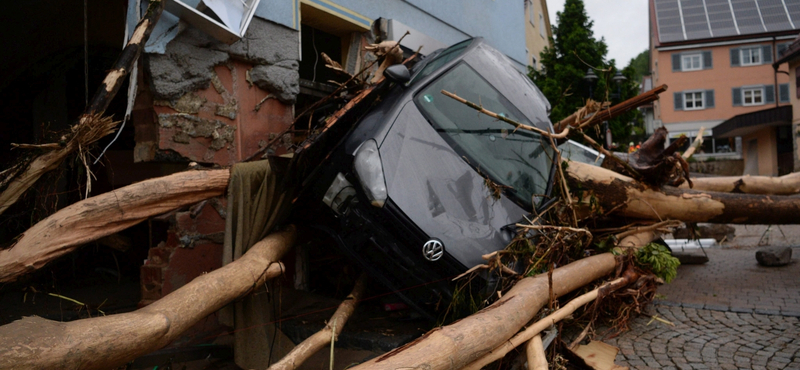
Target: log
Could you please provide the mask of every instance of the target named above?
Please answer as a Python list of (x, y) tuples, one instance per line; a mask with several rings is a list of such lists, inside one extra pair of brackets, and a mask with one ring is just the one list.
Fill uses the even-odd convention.
[(0, 282), (14, 281), (21, 275), (35, 271), (51, 261), (77, 248), (81, 245), (125, 229), (149, 218), (199, 201), (223, 194), (230, 176), (229, 169), (204, 171), (188, 171), (140, 182), (93, 197), (84, 200), (69, 206), (39, 222), (25, 232), (13, 247), (0, 251)]
[(613, 210), (613, 215), (650, 220), (678, 220), (686, 222), (727, 223), (742, 224), (797, 224), (800, 220), (796, 217), (800, 212), (800, 196), (762, 195), (713, 192), (663, 186), (659, 189), (646, 187), (628, 177), (600, 167), (569, 161), (565, 175), (575, 188), (583, 189), (583, 203), (588, 205), (594, 200), (605, 210)]
[(700, 128), (697, 135), (695, 140), (690, 147), (690, 148), (686, 150), (682, 156), (685, 160), (686, 159), (690, 158), (703, 143), (703, 135), (705, 128), (706, 127), (700, 127)]
[[(730, 177), (713, 177), (695, 178), (693, 181), (694, 185), (693, 190), (699, 190), (721, 192), (727, 192), (753, 194), (776, 195), (791, 195), (800, 193), (800, 173), (792, 173), (779, 177), (757, 176), (751, 176), (747, 175), (739, 177), (734, 176)], [(681, 188), (687, 188), (689, 185), (682, 185)]]
[[(525, 278), (517, 282), (513, 288), (500, 299), (485, 309), (452, 324), (432, 330), (419, 339), (384, 355), (354, 367), (353, 369), (395, 370), (399, 368), (416, 368), (429, 370), (460, 369), (485, 355), (511, 337), (524, 325), (530, 321), (549, 299), (549, 289), (547, 273), (538, 276)], [(610, 252), (582, 259), (553, 270), (553, 294), (557, 297), (565, 294), (613, 272), (616, 266), (615, 258)]]
[(337, 338), (341, 333), (344, 326), (355, 309), (358, 302), (362, 297), (364, 292), (367, 280), (363, 273), (356, 283), (351, 293), (347, 296), (346, 300), (341, 303), (324, 328), (299, 344), (278, 362), (270, 366), (268, 370), (292, 370), (296, 369), (300, 366), (309, 358), (323, 348), (331, 343), (332, 337)]
[(71, 153), (83, 150), (88, 146), (103, 137), (111, 133), (117, 122), (111, 122), (110, 118), (103, 120), (99, 118), (107, 108), (131, 70), (134, 63), (139, 57), (164, 8), (164, 1), (156, 0), (150, 2), (145, 16), (139, 21), (130, 39), (104, 80), (98, 89), (76, 125), (72, 129), (72, 136), (63, 148), (50, 151), (34, 159), (23, 173), (9, 183), (8, 187), (0, 194), (0, 215), (13, 204), (44, 174), (58, 167), (63, 160)]
[(212, 272), (199, 276), (184, 286), (150, 305), (133, 312), (66, 322), (57, 322), (36, 317), (28, 317), (0, 327), (0, 369), (108, 369), (123, 365), (138, 357), (166, 346), (185, 330), (230, 302), (249, 293), (252, 289), (281, 274), (284, 268), (277, 262), (293, 244), (296, 234), (294, 227), (290, 227), (285, 231), (274, 233), (257, 243), (241, 258)]
[(547, 370), (549, 369), (541, 336), (542, 335), (536, 334), (528, 343), (526, 347), (526, 353), (528, 364), (528, 370)]
[(630, 273), (623, 277), (616, 279), (597, 288), (574, 299), (561, 308), (527, 328), (499, 346), (486, 355), (471, 363), (461, 370), (479, 370), (485, 366), (504, 357), (506, 354), (522, 344), (527, 342), (549, 327), (569, 316), (573, 313), (580, 307), (596, 300), (601, 293), (604, 295), (621, 288), (635, 281), (639, 277), (634, 273)]

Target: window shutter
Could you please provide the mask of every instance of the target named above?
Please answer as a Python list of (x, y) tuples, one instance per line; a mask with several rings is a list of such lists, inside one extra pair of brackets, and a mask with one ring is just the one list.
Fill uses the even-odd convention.
[(797, 67), (795, 70), (795, 78), (796, 94), (796, 98), (800, 98), (800, 67)]
[(786, 43), (782, 43), (777, 45), (777, 56), (780, 60), (781, 57), (781, 54), (787, 49), (787, 45)]
[(764, 96), (765, 96), (764, 100), (766, 104), (775, 103), (775, 93), (774, 88), (775, 90), (775, 85), (765, 85), (764, 88)]
[(703, 69), (711, 69), (713, 65), (712, 60), (712, 55), (711, 51), (704, 51), (702, 52), (703, 64)]
[(680, 53), (676, 53), (672, 54), (672, 70), (673, 72), (677, 71), (681, 71), (681, 57)]
[(731, 66), (739, 66), (740, 64), (740, 55), (739, 48), (732, 48), (730, 50)]
[(742, 93), (741, 88), (733, 88), (732, 91), (732, 96), (733, 106), (741, 106), (742, 104)]
[(788, 83), (784, 83), (779, 85), (779, 102), (784, 103), (789, 103), (790, 101), (790, 86)]
[(715, 104), (714, 94), (714, 90), (710, 90), (705, 90), (704, 94), (705, 96), (705, 107), (708, 108), (714, 108)]
[(763, 45), (762, 50), (763, 64), (771, 64), (773, 59), (772, 52), (772, 46), (770, 45)]
[(675, 110), (683, 110), (683, 94), (680, 92), (675, 92), (674, 95), (674, 106)]

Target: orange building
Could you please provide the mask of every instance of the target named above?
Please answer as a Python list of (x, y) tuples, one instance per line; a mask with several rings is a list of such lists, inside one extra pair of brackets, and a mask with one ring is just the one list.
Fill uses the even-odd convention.
[(791, 113), (786, 122), (783, 106), (790, 105), (790, 87), (788, 74), (779, 72), (771, 66), (796, 36), (800, 25), (800, 0), (650, 0), (650, 44), (652, 85), (657, 86), (667, 84), (669, 88), (653, 106), (651, 129), (662, 125), (670, 131), (670, 142), (684, 133), (693, 139), (701, 127), (705, 127), (702, 153), (697, 155), (698, 160), (708, 159), (741, 158), (745, 159), (745, 173), (768, 175), (778, 175), (779, 149), (785, 148), (778, 143), (781, 137), (786, 137), (791, 124)]

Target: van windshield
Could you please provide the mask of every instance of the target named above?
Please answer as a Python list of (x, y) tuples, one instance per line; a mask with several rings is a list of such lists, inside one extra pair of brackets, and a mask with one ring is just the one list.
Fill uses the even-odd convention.
[(486, 109), (521, 123), (533, 126), (509, 101), (468, 65), (462, 62), (418, 93), (414, 99), (416, 104), (440, 135), (474, 167), (484, 176), (507, 189), (506, 193), (518, 203), (528, 208), (540, 203), (547, 191), (553, 159), (553, 150), (539, 134), (521, 129), (515, 131), (514, 126), (477, 112), (473, 109), (442, 94), (441, 90), (447, 90), (467, 100), (481, 105)]

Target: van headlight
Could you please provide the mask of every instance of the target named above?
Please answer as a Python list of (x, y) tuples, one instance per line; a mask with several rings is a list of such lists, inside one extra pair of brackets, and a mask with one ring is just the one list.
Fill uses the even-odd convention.
[(387, 192), (384, 174), (381, 160), (377, 144), (375, 140), (370, 139), (364, 142), (356, 151), (354, 165), (355, 172), (368, 199), (373, 206), (379, 207), (383, 207), (387, 198)]

